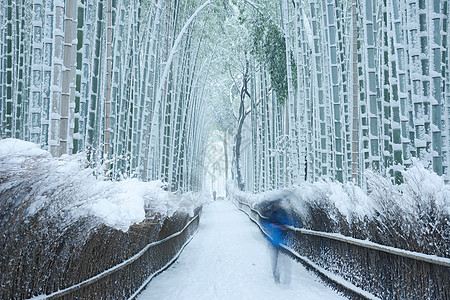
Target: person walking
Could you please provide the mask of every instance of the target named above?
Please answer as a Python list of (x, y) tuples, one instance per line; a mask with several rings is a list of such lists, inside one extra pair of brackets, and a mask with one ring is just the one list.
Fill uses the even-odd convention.
[[(288, 230), (286, 226), (292, 225), (292, 221), (290, 216), (286, 210), (282, 205), (280, 198), (269, 203), (269, 205), (265, 212), (266, 216), (263, 217), (263, 226), (267, 229), (269, 236), (269, 240), (272, 246), (272, 270), (275, 282), (280, 284), (280, 253), (279, 253), (283, 243), (285, 243)], [(290, 278), (289, 274), (286, 274), (286, 282), (289, 282)], [(291, 267), (287, 265), (285, 271), (288, 273)]]

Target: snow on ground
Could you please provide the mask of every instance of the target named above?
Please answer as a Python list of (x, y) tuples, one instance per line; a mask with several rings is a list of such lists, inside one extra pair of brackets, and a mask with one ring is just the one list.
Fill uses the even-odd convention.
[(49, 208), (57, 216), (65, 215), (72, 219), (88, 215), (96, 217), (102, 222), (109, 226), (125, 231), (133, 224), (143, 221), (145, 217), (145, 208), (162, 216), (170, 216), (177, 211), (181, 211), (193, 214), (194, 209), (209, 200), (209, 195), (188, 193), (179, 196), (163, 190), (161, 181), (143, 182), (136, 179), (126, 179), (119, 182), (106, 181), (100, 176), (94, 176), (92, 168), (87, 168), (86, 154), (64, 155), (58, 158), (52, 157), (49, 152), (41, 149), (34, 143), (9, 138), (0, 140), (0, 178), (6, 178), (0, 181), (0, 194), (5, 190), (14, 186), (19, 183), (27, 185), (32, 189), (29, 199), (21, 199), (28, 208), (28, 213), (32, 214), (43, 208)]
[(153, 279), (146, 288), (139, 296), (137, 300), (156, 299), (174, 299), (178, 300), (189, 299), (218, 299), (222, 300), (235, 299), (303, 299), (307, 300), (322, 299), (346, 299), (323, 284), (316, 276), (309, 272), (299, 263), (295, 262), (284, 256), (284, 261), (291, 264), (291, 283), (275, 284), (272, 274), (269, 245), (260, 232), (258, 227), (253, 223), (229, 201), (217, 201), (204, 207), (198, 233), (191, 242), (184, 250), (177, 261), (168, 269)]

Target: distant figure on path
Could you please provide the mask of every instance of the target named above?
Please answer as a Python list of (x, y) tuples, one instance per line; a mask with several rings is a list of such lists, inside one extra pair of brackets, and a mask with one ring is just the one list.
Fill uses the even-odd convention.
[(216, 195), (217, 195), (216, 191), (213, 191), (213, 200), (216, 201)]

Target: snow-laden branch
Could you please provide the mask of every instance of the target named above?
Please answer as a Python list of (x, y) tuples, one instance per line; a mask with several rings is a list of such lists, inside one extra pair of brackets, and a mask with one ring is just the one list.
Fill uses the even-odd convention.
[(197, 8), (197, 9), (186, 22), (177, 37), (172, 47), (167, 60), (165, 66), (160, 82), (159, 86), (156, 93), (155, 101), (156, 101), (154, 110), (152, 116), (151, 122), (150, 135), (148, 139), (148, 143), (145, 147), (145, 158), (143, 170), (144, 170), (144, 180), (148, 180), (147, 176), (148, 158), (150, 145), (153, 143), (153, 139), (157, 125), (158, 118), (157, 117), (160, 109), (162, 92), (164, 88), (170, 69), (175, 54), (178, 50), (178, 47), (184, 35), (190, 26), (192, 22), (203, 9), (212, 4), (216, 0), (207, 0), (207, 1)]
[[(197, 9), (186, 22), (178, 35), (170, 52), (169, 55), (167, 62), (166, 62), (164, 71), (162, 76), (161, 79), (159, 87), (157, 91), (156, 97), (157, 101), (161, 96), (167, 77), (169, 73), (171, 64), (173, 60), (173, 58), (178, 48), (178, 46), (185, 33), (191, 24), (192, 22), (201, 11), (212, 3), (215, 0), (209, 0), (204, 3), (204, 4), (197, 8)], [(155, 115), (157, 110), (155, 108), (154, 115)]]
[(228, 65), (229, 72), (231, 77), (233, 81), (233, 83), (230, 88), (230, 93), (229, 91), (230, 96), (231, 110), (235, 119), (235, 120), (239, 120), (238, 119), (237, 115), (234, 109), (233, 102), (233, 88), (238, 87), (238, 86), (231, 71), (230, 65)]

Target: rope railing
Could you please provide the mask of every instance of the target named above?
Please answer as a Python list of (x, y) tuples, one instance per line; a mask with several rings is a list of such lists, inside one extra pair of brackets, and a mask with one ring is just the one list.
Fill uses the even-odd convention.
[(366, 248), (375, 250), (382, 251), (404, 257), (422, 261), (433, 264), (441, 265), (446, 267), (450, 267), (450, 259), (431, 255), (424, 254), (417, 252), (405, 250), (379, 244), (364, 240), (357, 239), (350, 237), (345, 236), (338, 234), (323, 232), (289, 226), (287, 227), (294, 231), (300, 232), (303, 234), (316, 236), (323, 237), (336, 240)]
[[(99, 290), (97, 287), (95, 292), (88, 291), (89, 287), (99, 282), (120, 272), (128, 274), (125, 276), (118, 275), (126, 280), (133, 278), (141, 278), (136, 282), (132, 282), (128, 283), (129, 287), (124, 291), (116, 291), (116, 295), (105, 293), (101, 298), (119, 298), (118, 295), (122, 298), (127, 298), (131, 299), (135, 297), (155, 275), (167, 268), (179, 255), (182, 250), (190, 241), (197, 231), (199, 220), (199, 212), (195, 216), (190, 219), (182, 229), (160, 240), (149, 243), (140, 251), (128, 259), (102, 272), (79, 283), (47, 295), (41, 295), (30, 299), (61, 299), (78, 292), (77, 298), (86, 299), (99, 296)], [(158, 261), (155, 266), (151, 266), (149, 273), (138, 269), (135, 272), (142, 272), (145, 278), (133, 276), (128, 276), (131, 271), (124, 272), (124, 269), (133, 265), (144, 258), (144, 256), (148, 256)], [(155, 249), (167, 243), (182, 238), (182, 243), (175, 241), (173, 247), (161, 255), (161, 250), (157, 251), (156, 255), (149, 255), (149, 250)], [(110, 287), (111, 291), (114, 288)]]
[[(287, 228), (293, 231), (301, 232), (303, 234), (324, 237), (330, 239), (341, 241), (347, 243), (356, 245), (367, 248), (386, 252), (397, 255), (430, 263), (435, 264), (441, 265), (450, 268), (450, 259), (448, 258), (439, 257), (406, 250), (400, 249), (371, 242), (341, 235), (341, 234), (332, 233), (310, 230), (309, 229), (297, 228), (293, 226), (287, 226)], [(237, 200), (240, 204), (248, 206), (253, 212), (257, 214), (260, 218), (267, 219), (266, 217), (261, 215), (261, 213), (253, 208), (249, 204)]]
[[(450, 299), (450, 287), (447, 281), (450, 276), (450, 259), (396, 248), (382, 245), (365, 240), (361, 240), (334, 233), (330, 233), (288, 226), (291, 233), (289, 241), (290, 246), (285, 245), (284, 249), (321, 275), (329, 280), (352, 293), (356, 298), (360, 297), (368, 299), (384, 298), (419, 299)], [(241, 201), (235, 197), (238, 208), (245, 212), (260, 228), (264, 234), (268, 236), (260, 222), (262, 214), (245, 202)], [(339, 275), (342, 279), (335, 279)]]

